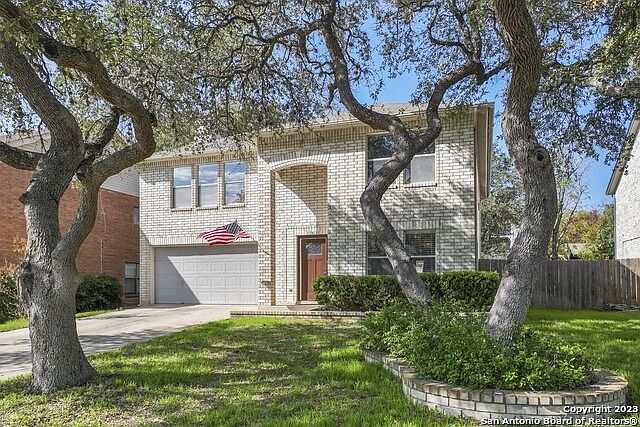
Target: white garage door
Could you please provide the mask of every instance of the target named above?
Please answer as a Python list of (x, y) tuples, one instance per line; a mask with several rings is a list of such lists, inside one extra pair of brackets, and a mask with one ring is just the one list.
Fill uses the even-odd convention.
[(257, 270), (258, 258), (256, 245), (237, 244), (233, 245), (206, 247), (186, 247), (156, 248), (155, 253), (155, 302), (161, 304), (257, 304)]

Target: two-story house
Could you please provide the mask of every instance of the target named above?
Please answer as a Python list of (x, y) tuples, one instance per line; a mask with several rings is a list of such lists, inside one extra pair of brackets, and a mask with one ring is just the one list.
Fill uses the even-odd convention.
[[(261, 134), (241, 156), (237, 151), (211, 147), (197, 153), (183, 151), (158, 153), (140, 164), (141, 253), (141, 304), (174, 303), (283, 305), (313, 301), (312, 279), (321, 274), (382, 274), (391, 272), (389, 263), (365, 225), (359, 202), (359, 198), (369, 178), (394, 151), (393, 140), (383, 133), (377, 132), (343, 112), (331, 116), (307, 129)], [(490, 175), (493, 113), (493, 104), (471, 106), (465, 110), (443, 110), (444, 128), (435, 145), (416, 156), (383, 199), (383, 207), (414, 258), (417, 268), (422, 271), (474, 270), (478, 259), (480, 219), (478, 205), (488, 194)], [(235, 221), (252, 236), (231, 244), (211, 246), (197, 238), (198, 234)], [(393, 104), (377, 107), (381, 110), (396, 114), (413, 129), (424, 125), (424, 118), (415, 107), (405, 104)]]
[(615, 217), (615, 259), (627, 259), (640, 258), (640, 132), (640, 117), (637, 116), (632, 122), (628, 134), (628, 139), (624, 145), (612, 173), (606, 192), (614, 197)]

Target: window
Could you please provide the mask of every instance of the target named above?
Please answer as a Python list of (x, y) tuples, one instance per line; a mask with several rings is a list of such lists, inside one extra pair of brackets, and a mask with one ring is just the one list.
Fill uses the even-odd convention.
[(177, 167), (173, 169), (173, 197), (172, 206), (175, 208), (182, 208), (191, 207), (191, 181), (192, 169), (190, 165), (185, 167)]
[[(409, 184), (412, 183), (427, 183), (436, 181), (435, 170), (435, 144), (431, 144), (422, 151), (415, 155), (411, 162), (410, 166), (405, 169), (404, 174), (404, 182)], [(379, 170), (382, 165), (388, 161), (395, 151), (395, 142), (389, 134), (370, 136), (368, 142), (368, 180), (371, 180), (374, 174)]]
[(409, 167), (404, 170), (404, 182), (408, 184), (413, 183), (417, 184), (420, 183), (431, 183), (436, 181), (435, 170), (435, 144), (431, 144), (421, 152), (413, 157)]
[[(407, 251), (416, 266), (418, 273), (427, 272), (435, 272), (436, 248), (435, 232), (419, 231), (404, 232), (405, 239), (404, 242)], [(384, 251), (380, 246), (372, 232), (367, 233), (367, 255), (368, 263), (367, 274), (388, 275), (392, 275), (393, 271), (392, 267)]]
[(135, 225), (139, 225), (140, 223), (140, 215), (139, 208), (134, 206), (132, 214), (133, 224)]
[(245, 203), (245, 163), (241, 161), (237, 161), (235, 162), (228, 162), (224, 164), (224, 199), (226, 205), (230, 204)]
[(204, 164), (198, 166), (198, 206), (218, 206), (218, 164)]
[(374, 175), (387, 160), (392, 156), (395, 149), (395, 141), (387, 134), (385, 135), (376, 135), (368, 138), (368, 181), (370, 181)]
[(393, 269), (383, 249), (379, 245), (373, 233), (369, 232), (367, 234), (367, 274), (386, 275), (393, 275)]
[(420, 231), (412, 231), (410, 232), (405, 232), (405, 248), (416, 266), (417, 272), (435, 272), (436, 250), (436, 238), (434, 232)]
[(139, 283), (140, 279), (139, 268), (139, 263), (125, 263), (125, 294), (129, 295), (138, 294), (139, 292)]

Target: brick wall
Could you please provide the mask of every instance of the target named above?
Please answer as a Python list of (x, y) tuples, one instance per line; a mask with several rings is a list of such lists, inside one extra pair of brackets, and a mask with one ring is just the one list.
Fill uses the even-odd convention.
[[(197, 164), (224, 160), (220, 155), (208, 154), (197, 156), (151, 159), (141, 166), (140, 188), (141, 206), (141, 302), (153, 303), (153, 286), (151, 282), (154, 247), (203, 244), (194, 237), (204, 229), (236, 220), (259, 242), (259, 303), (267, 305), (293, 303), (297, 300), (297, 273), (296, 248), (298, 235), (328, 234), (328, 273), (333, 274), (365, 274), (367, 269), (366, 248), (366, 228), (358, 200), (367, 180), (366, 150), (367, 138), (373, 131), (363, 124), (355, 123), (346, 126), (261, 138), (257, 141), (257, 153), (248, 159), (246, 178), (246, 201), (244, 205), (232, 208), (201, 209), (196, 206), (179, 210), (171, 208), (171, 175), (173, 167), (180, 165), (193, 165), (192, 197), (195, 201)], [(475, 115), (470, 112), (449, 117), (436, 144), (436, 182), (428, 185), (407, 185), (401, 175), (383, 199), (383, 207), (399, 233), (411, 230), (435, 230), (437, 250), (436, 270), (475, 270), (477, 249), (476, 222), (477, 213), (475, 171)], [(412, 127), (424, 126), (422, 122), (417, 119), (406, 121)]]
[[(148, 162), (140, 166), (140, 217), (141, 291), (140, 298), (141, 304), (150, 304), (154, 302), (153, 287), (151, 281), (153, 262), (153, 248), (159, 246), (203, 245), (203, 241), (196, 238), (199, 233), (236, 220), (245, 230), (259, 242), (259, 250), (264, 249), (261, 238), (262, 230), (258, 228), (259, 196), (257, 185), (258, 179), (255, 158), (250, 152), (244, 158), (246, 163), (245, 184), (245, 203), (240, 205), (209, 207), (197, 207), (198, 165), (215, 162), (222, 162), (236, 158), (231, 156), (205, 155), (192, 158), (182, 158)], [(191, 208), (172, 209), (172, 171), (175, 166), (192, 165)]]
[(638, 214), (640, 207), (640, 133), (638, 133), (631, 152), (631, 156), (627, 164), (627, 172), (621, 176), (619, 185), (615, 194), (615, 224), (616, 258), (621, 259), (636, 258), (640, 258), (640, 215)]
[(297, 298), (298, 278), (297, 262), (298, 236), (309, 235), (326, 234), (328, 218), (327, 201), (327, 167), (323, 165), (299, 165), (286, 168), (277, 173), (275, 177), (275, 205), (276, 255), (276, 284), (276, 304), (283, 304), (295, 302)]
[[(134, 224), (133, 217), (134, 208), (138, 207), (138, 198), (114, 191), (102, 189), (100, 193), (96, 222), (94, 228), (82, 246), (77, 259), (77, 267), (82, 275), (94, 275), (103, 274), (118, 278), (122, 284), (124, 282), (124, 262), (139, 262), (139, 227)], [(0, 162), (0, 236), (0, 263), (20, 263), (22, 255), (13, 252), (13, 240), (18, 239), (25, 239), (25, 231), (26, 225), (22, 205), (19, 201), (19, 197), (26, 189), (32, 172), (16, 170)], [(61, 229), (66, 230), (78, 208), (78, 191), (71, 186), (62, 198), (59, 209)]]

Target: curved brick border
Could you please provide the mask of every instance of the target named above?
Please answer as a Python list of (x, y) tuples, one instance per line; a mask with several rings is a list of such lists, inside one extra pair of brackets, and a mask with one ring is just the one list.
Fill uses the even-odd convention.
[(613, 417), (614, 413), (588, 414), (568, 413), (565, 408), (571, 408), (575, 412), (578, 408), (611, 407), (625, 404), (627, 389), (627, 380), (607, 373), (601, 373), (601, 380), (594, 384), (575, 390), (568, 391), (536, 392), (487, 389), (479, 390), (456, 386), (442, 382), (422, 379), (418, 378), (411, 367), (402, 361), (376, 351), (363, 350), (365, 361), (370, 362), (378, 362), (402, 380), (404, 393), (414, 402), (453, 416), (464, 416), (478, 420), (490, 418), (502, 419), (506, 418), (547, 419), (551, 417), (572, 417), (602, 418)]

